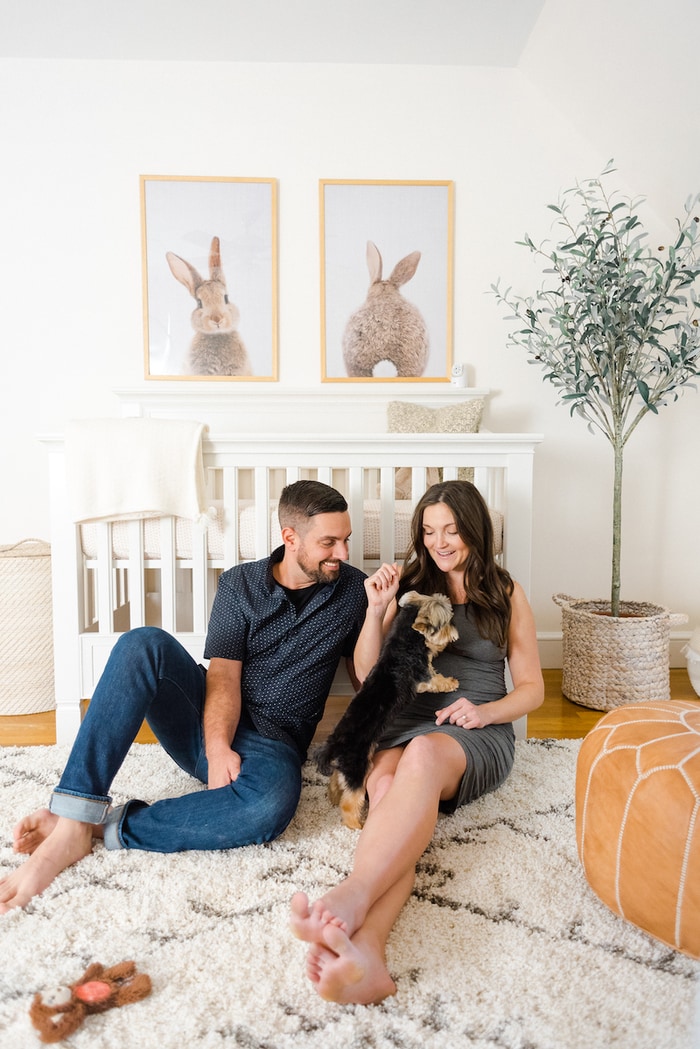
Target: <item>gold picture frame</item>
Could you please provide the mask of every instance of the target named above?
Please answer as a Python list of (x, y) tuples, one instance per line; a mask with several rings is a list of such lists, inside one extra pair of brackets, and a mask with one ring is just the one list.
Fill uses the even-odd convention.
[(449, 382), (453, 358), (453, 273), (454, 183), (450, 181), (320, 180), (321, 326), (321, 382)]
[(145, 378), (163, 380), (248, 381), (278, 381), (278, 267), (277, 180), (256, 178), (141, 175), (140, 179), (145, 365)]

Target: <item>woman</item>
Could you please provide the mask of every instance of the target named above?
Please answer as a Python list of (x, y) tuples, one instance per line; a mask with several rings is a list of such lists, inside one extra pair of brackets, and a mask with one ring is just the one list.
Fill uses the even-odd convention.
[[(509, 774), (514, 759), (513, 721), (542, 705), (544, 691), (533, 616), (523, 590), (494, 560), (492, 523), (488, 509), (477, 489), (469, 482), (449, 481), (431, 486), (415, 508), (411, 531), (411, 545), (401, 577), (397, 565), (384, 565), (365, 582), (370, 609), (355, 651), (356, 670), (361, 680), (369, 673), (397, 609), (396, 597), (409, 590), (449, 595), (460, 639), (434, 660), (436, 671), (458, 678), (461, 686), (447, 695), (449, 702), (435, 711), (436, 694), (420, 693), (408, 710), (399, 714), (378, 745), (367, 782), (369, 813), (359, 837), (351, 874), (310, 906), (305, 893), (297, 893), (292, 900), (291, 926), (297, 936), (310, 942), (306, 972), (323, 998), (343, 1003), (373, 1004), (397, 991), (386, 965), (385, 950), (388, 936), (414, 885), (415, 865), (432, 838), (439, 812), (451, 812), (482, 794), (497, 788)], [(507, 658), (514, 689), (507, 694), (504, 675)]]

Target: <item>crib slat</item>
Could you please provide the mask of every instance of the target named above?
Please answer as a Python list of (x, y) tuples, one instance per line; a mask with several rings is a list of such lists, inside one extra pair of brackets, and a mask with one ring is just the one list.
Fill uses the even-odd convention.
[(114, 629), (114, 573), (112, 555), (112, 526), (110, 522), (98, 522), (96, 526), (97, 536), (97, 567), (98, 579), (97, 602), (97, 611), (100, 632), (111, 633)]
[(257, 466), (254, 473), (255, 507), (255, 555), (256, 559), (266, 556), (270, 551), (270, 468)]
[(195, 633), (206, 633), (208, 613), (207, 584), (207, 542), (205, 526), (195, 522), (193, 526), (192, 545), (192, 599), (193, 629)]
[(350, 466), (348, 472), (348, 493), (347, 497), (352, 529), (352, 535), (350, 543), (350, 563), (363, 570), (364, 554), (364, 480), (365, 472), (362, 467)]
[(395, 500), (395, 472), (394, 467), (382, 467), (380, 471), (380, 493), (381, 503), (380, 526), (380, 562), (394, 563), (395, 558), (395, 533), (394, 524), (395, 510), (394, 506)]
[(129, 557), (127, 571), (127, 580), (130, 611), (130, 624), (131, 628), (139, 627), (145, 625), (145, 584), (143, 564), (144, 560), (144, 544), (142, 522), (138, 520), (128, 522), (128, 537)]
[(490, 506), (494, 507), (499, 505), (491, 500), (489, 489), (489, 483), (493, 473), (482, 467), (476, 467), (474, 470), (474, 484)]
[(171, 633), (176, 633), (176, 597), (175, 558), (175, 519), (171, 517), (161, 517), (160, 522), (160, 568), (161, 590), (161, 624), (163, 629)]
[(411, 474), (411, 501), (413, 508), (417, 503), (427, 489), (427, 471), (425, 467), (413, 467)]
[(224, 513), (223, 528), (224, 528), (223, 545), (224, 568), (228, 568), (239, 563), (240, 537), (240, 521), (237, 509), (239, 502), (239, 469), (235, 466), (223, 467), (222, 490)]

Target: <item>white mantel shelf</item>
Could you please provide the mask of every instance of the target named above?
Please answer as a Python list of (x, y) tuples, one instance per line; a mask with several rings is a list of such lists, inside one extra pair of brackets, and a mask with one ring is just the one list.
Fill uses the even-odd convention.
[(397, 384), (349, 383), (325, 385), (317, 387), (271, 387), (267, 385), (203, 384), (196, 382), (150, 384), (115, 390), (123, 417), (192, 418), (207, 423), (210, 432), (280, 433), (313, 431), (316, 435), (336, 432), (387, 432), (387, 403), (396, 400), (437, 408), (480, 397), (486, 401), (490, 393), (488, 388), (458, 387), (445, 382), (436, 387), (403, 383)]

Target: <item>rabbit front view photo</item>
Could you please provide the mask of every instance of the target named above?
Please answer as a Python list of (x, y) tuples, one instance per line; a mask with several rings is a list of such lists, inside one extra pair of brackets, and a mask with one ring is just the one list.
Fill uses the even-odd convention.
[(277, 271), (277, 184), (276, 179), (202, 176), (141, 175), (140, 180), (142, 231), (145, 373), (147, 379), (226, 381), (277, 379), (278, 358)]
[(191, 323), (195, 333), (190, 343), (183, 374), (194, 375), (252, 376), (253, 370), (247, 350), (239, 331), (240, 311), (229, 298), (220, 256), (220, 242), (218, 236), (213, 236), (209, 256), (209, 279), (203, 278), (192, 264), (172, 252), (166, 252), (166, 258), (172, 274), (189, 292), (196, 304), (191, 316)]
[(370, 280), (366, 300), (348, 319), (343, 335), (342, 344), (343, 358), (348, 377), (355, 378), (375, 377), (380, 371), (402, 378), (423, 376), (428, 360), (430, 345), (427, 326), (420, 310), (403, 295), (400, 289), (414, 276), (421, 257), (421, 251), (414, 251), (398, 261), (387, 278), (383, 280), (383, 262), (379, 249), (372, 241), (368, 241), (366, 257)]

